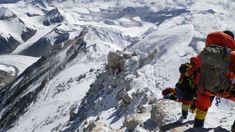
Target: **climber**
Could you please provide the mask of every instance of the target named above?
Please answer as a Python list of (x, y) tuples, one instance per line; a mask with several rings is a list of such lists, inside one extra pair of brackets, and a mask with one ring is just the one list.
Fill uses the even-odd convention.
[[(196, 103), (196, 115), (194, 123), (194, 127), (203, 127), (206, 115), (209, 108), (210, 107), (215, 96), (229, 99), (235, 101), (234, 86), (232, 82), (235, 78), (235, 51), (231, 51), (235, 49), (234, 34), (230, 31), (224, 31), (222, 32), (214, 32), (209, 34), (206, 39), (206, 45), (202, 52), (199, 55), (200, 60), (201, 64), (200, 71), (200, 82), (198, 87)], [(217, 105), (220, 99), (216, 97)], [(232, 130), (234, 132), (235, 128), (234, 124)]]
[(199, 75), (200, 63), (200, 59), (197, 57), (194, 57), (190, 58), (190, 63), (181, 64), (181, 65), (179, 69), (180, 73), (180, 77), (179, 80), (176, 85), (176, 91), (177, 97), (179, 100), (179, 102), (182, 102), (182, 119), (186, 119), (188, 114), (188, 112), (189, 108), (192, 112), (194, 112), (196, 108), (195, 103), (196, 92), (199, 81)]
[(200, 63), (200, 59), (197, 57), (194, 57), (190, 58), (190, 63), (181, 64), (181, 65), (179, 69), (181, 75), (180, 76), (178, 83), (176, 84), (176, 88), (167, 88), (162, 91), (162, 95), (163, 95), (165, 99), (169, 99), (174, 100), (180, 102), (182, 102), (182, 119), (186, 119), (188, 114), (188, 109), (189, 109), (193, 112), (194, 112), (196, 108), (195, 103), (195, 99), (197, 87), (199, 83), (199, 75)]

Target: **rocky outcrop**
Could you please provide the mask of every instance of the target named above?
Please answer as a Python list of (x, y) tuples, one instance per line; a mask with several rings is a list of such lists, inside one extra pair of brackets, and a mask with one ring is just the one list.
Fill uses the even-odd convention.
[(159, 100), (158, 100), (152, 105), (151, 116), (151, 120), (153, 120), (159, 126), (164, 126), (164, 125), (172, 123), (178, 120), (181, 114), (180, 105), (180, 103), (171, 100), (161, 99)]
[(55, 41), (53, 45), (58, 45), (65, 41), (69, 39), (69, 33), (67, 32), (62, 31), (57, 29), (54, 30), (56, 34), (55, 39)]
[[(107, 67), (108, 68), (110, 72), (114, 73), (118, 73), (122, 71), (130, 71), (131, 73), (131, 69), (137, 69), (139, 66), (139, 59), (136, 55), (135, 57), (135, 53), (129, 54), (124, 52), (118, 51), (116, 52), (109, 52), (108, 56), (107, 57), (108, 62)], [(135, 67), (132, 67), (133, 66)]]
[(118, 130), (116, 130), (105, 124), (100, 122), (90, 121), (87, 126), (83, 128), (83, 131), (86, 132), (118, 132)]
[(24, 29), (21, 35), (21, 37), (23, 41), (27, 41), (29, 39), (34, 35), (36, 35), (34, 34), (38, 31), (37, 30), (25, 27), (25, 31)]
[(126, 104), (130, 104), (132, 100), (132, 96), (128, 93), (123, 93), (125, 94), (121, 97), (124, 103), (125, 102)]
[(6, 54), (12, 52), (15, 48), (16, 50), (16, 48), (20, 43), (20, 42), (16, 40), (11, 36), (7, 38), (6, 38), (2, 36), (0, 36), (0, 54)]
[(38, 57), (39, 56), (43, 56), (48, 55), (50, 50), (51, 50), (53, 46), (51, 44), (50, 40), (47, 38), (42, 38), (40, 39), (35, 43), (31, 46), (21, 52), (20, 54), (25, 55)]
[(0, 70), (0, 90), (2, 88), (11, 82), (12, 82), (15, 77), (9, 73), (5, 71)]
[(124, 60), (125, 61), (123, 56), (120, 54), (122, 52), (116, 52), (118, 53), (113, 52), (109, 52), (108, 56), (107, 57), (108, 63), (108, 67), (111, 71), (112, 73), (116, 73), (116, 72), (118, 73), (124, 70), (124, 62), (125, 64)]
[(134, 115), (130, 115), (126, 117), (124, 121), (123, 126), (126, 127), (128, 131), (132, 131), (138, 126), (143, 127), (144, 125), (144, 123), (140, 116), (141, 115), (135, 114)]
[(19, 71), (17, 67), (11, 65), (5, 64), (0, 64), (0, 68), (1, 66), (0, 71), (0, 89), (6, 86), (12, 82), (13, 82), (13, 81), (16, 77)]

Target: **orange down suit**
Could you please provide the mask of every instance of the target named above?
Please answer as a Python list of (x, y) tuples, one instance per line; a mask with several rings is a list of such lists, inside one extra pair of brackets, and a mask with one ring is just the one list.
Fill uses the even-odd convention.
[[(234, 95), (231, 95), (229, 91), (225, 91), (224, 93), (213, 93), (203, 88), (203, 86), (199, 86), (199, 89), (197, 93), (197, 97), (196, 104), (198, 111), (203, 113), (204, 114), (198, 113), (196, 113), (196, 118), (199, 118), (200, 120), (204, 120), (208, 109), (212, 104), (213, 98), (216, 96), (226, 98), (235, 101), (235, 99)], [(233, 50), (235, 50), (235, 42), (232, 37), (222, 32), (213, 32), (208, 35), (206, 39), (206, 46), (211, 46), (209, 45), (214, 44), (230, 48)], [(235, 74), (232, 72), (235, 72), (235, 51), (232, 51), (230, 54), (230, 63), (229, 68), (230, 72), (225, 74), (227, 75), (229, 79), (231, 79), (235, 78)]]

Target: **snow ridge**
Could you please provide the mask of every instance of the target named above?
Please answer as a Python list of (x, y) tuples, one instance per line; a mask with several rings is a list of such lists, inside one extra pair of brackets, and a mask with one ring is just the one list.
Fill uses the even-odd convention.
[[(69, 61), (74, 58), (80, 49), (80, 45), (82, 41), (83, 36), (82, 31), (79, 37), (79, 38), (69, 42), (66, 46), (69, 47), (64, 49), (66, 50), (60, 50), (55, 53), (48, 56), (40, 59), (35, 63), (24, 71), (16, 80), (14, 84), (13, 82), (8, 88), (1, 89), (0, 94), (2, 101), (0, 105), (1, 109), (1, 118), (0, 123), (2, 127), (1, 126), (1, 131), (3, 131), (9, 129), (12, 125), (13, 122), (14, 124), (14, 119), (19, 117), (23, 111), (27, 108), (37, 95), (43, 88), (47, 82), (49, 80), (55, 76), (59, 71), (63, 69), (64, 65)], [(17, 114), (15, 115), (11, 115), (12, 112), (17, 112)], [(33, 84), (36, 79), (37, 81), (37, 85)], [(67, 56), (63, 55), (64, 57), (61, 56), (61, 54), (67, 54)]]

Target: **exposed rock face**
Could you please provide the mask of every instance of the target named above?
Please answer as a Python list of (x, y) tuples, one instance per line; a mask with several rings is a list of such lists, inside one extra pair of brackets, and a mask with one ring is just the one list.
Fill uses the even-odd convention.
[(122, 100), (127, 104), (130, 104), (131, 103), (132, 97), (130, 94), (126, 93), (122, 96)]
[(20, 43), (20, 42), (16, 40), (11, 36), (8, 38), (7, 38), (0, 36), (0, 54), (4, 54), (12, 52)]
[(0, 64), (0, 68), (1, 66), (0, 71), (0, 90), (12, 82), (13, 82), (19, 72), (19, 69), (16, 67), (11, 65), (5, 64)]
[(55, 32), (57, 35), (56, 37), (55, 35), (55, 40), (54, 45), (58, 45), (65, 41), (69, 39), (69, 34), (70, 33), (66, 32), (55, 30)]
[(95, 122), (96, 121), (92, 121), (87, 125), (88, 126), (84, 128), (83, 131), (86, 132), (118, 132), (118, 131), (114, 129), (103, 123)]
[(0, 89), (7, 85), (8, 83), (12, 82), (15, 77), (13, 76), (9, 73), (5, 71), (0, 70)]
[[(170, 123), (174, 122), (178, 120), (181, 114), (180, 105), (180, 103), (170, 100), (162, 99), (160, 100), (159, 100), (155, 103), (152, 105), (151, 116), (151, 120), (153, 120), (156, 124), (157, 122), (158, 126), (163, 126)], [(174, 112), (177, 111), (179, 112)]]
[[(125, 53), (125, 52), (118, 51), (116, 52), (109, 52), (108, 56), (107, 57), (108, 62), (107, 67), (109, 68), (110, 72), (114, 73), (118, 73), (122, 71), (128, 71), (132, 72), (132, 69), (137, 69), (139, 66), (139, 59), (137, 56), (136, 58), (134, 53), (132, 54)], [(132, 67), (133, 66), (135, 67)]]
[(49, 54), (49, 52), (52, 48), (52, 46), (50, 40), (47, 38), (42, 38), (40, 39), (34, 44), (20, 53), (20, 54), (24, 55), (33, 56), (44, 56)]
[(24, 31), (23, 29), (23, 33), (22, 31), (21, 37), (23, 41), (27, 41), (29, 39), (34, 35), (36, 35), (34, 34), (38, 31), (30, 28), (28, 28), (26, 27)]
[[(64, 42), (69, 39), (69, 33), (67, 32), (60, 31), (56, 29), (53, 30), (53, 31), (48, 34), (44, 37), (40, 39), (32, 45), (26, 49), (19, 53), (23, 55), (36, 56), (34, 57), (44, 56), (48, 55), (52, 50), (59, 47), (63, 47), (62, 44)], [(51, 38), (56, 41), (53, 42), (48, 38)]]
[(52, 24), (59, 23), (63, 21), (64, 19), (64, 18), (61, 14), (57, 8), (56, 8), (52, 10), (47, 13), (44, 19), (43, 24), (43, 25), (48, 26)]
[(127, 127), (128, 131), (132, 131), (138, 126), (143, 127), (144, 124), (142, 123), (144, 123), (143, 120), (141, 120), (139, 116), (136, 114), (135, 115), (131, 115), (126, 117), (124, 121), (123, 126)]
[(119, 54), (121, 52), (117, 53), (113, 52), (109, 52), (107, 59), (108, 59), (108, 66), (113, 73), (118, 72), (116, 73), (123, 71), (124, 69), (124, 62), (125, 64), (124, 59), (124, 57)]

